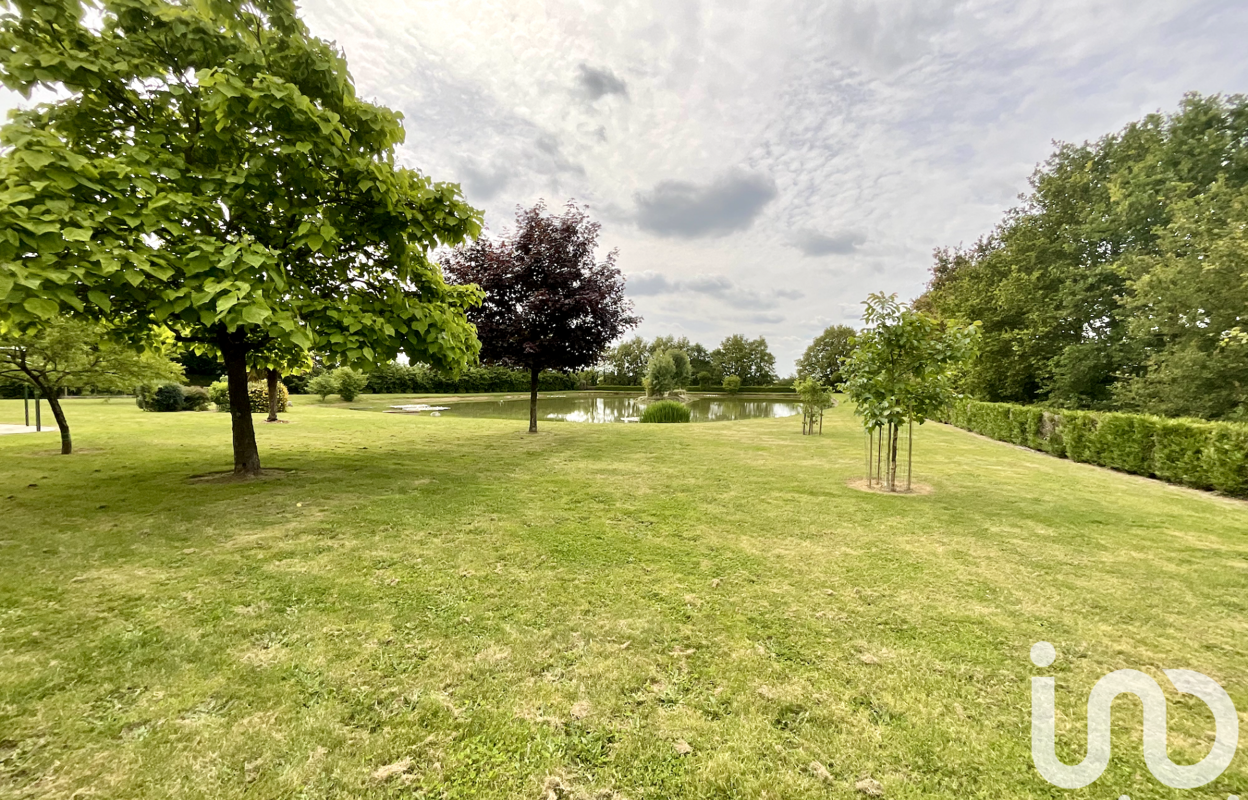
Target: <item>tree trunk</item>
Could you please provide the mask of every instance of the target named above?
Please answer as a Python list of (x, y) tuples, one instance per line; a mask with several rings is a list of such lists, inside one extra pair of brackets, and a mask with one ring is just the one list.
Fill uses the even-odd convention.
[(890, 435), (888, 465), (888, 487), (890, 491), (896, 491), (897, 460), (899, 437), (899, 426), (890, 423), (889, 433)]
[(58, 392), (55, 390), (47, 394), (47, 400), (59, 429), (61, 437), (61, 455), (67, 455), (72, 453), (72, 441), (69, 427), (58, 397)]
[(537, 433), (537, 414), (538, 396), (539, 374), (540, 370), (533, 368), (531, 372), (530, 414), (529, 433)]
[(250, 405), (246, 351), (242, 346), (226, 341), (221, 347), (227, 370), (228, 392), (232, 427), (235, 474), (258, 475), (261, 469)]
[(266, 373), (269, 410), (267, 420), (269, 422), (278, 422), (278, 416), (279, 400), (278, 389), (280, 374), (276, 369), (269, 368)]

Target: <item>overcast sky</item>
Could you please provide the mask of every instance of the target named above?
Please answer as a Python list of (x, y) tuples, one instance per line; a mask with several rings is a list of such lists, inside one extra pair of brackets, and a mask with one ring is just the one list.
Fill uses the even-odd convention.
[(812, 337), (828, 324), (857, 322), (862, 299), (871, 291), (895, 292), (908, 300), (922, 291), (934, 247), (970, 242), (990, 229), (1026, 186), (1027, 177), (1058, 140), (1093, 139), (1151, 111), (1175, 109), (1184, 92), (1248, 92), (1248, 2), (1022, 0), (1018, 2), (868, 1), (573, 2), (384, 0), (301, 0), (300, 7), (313, 32), (342, 46), (361, 95), (402, 111), (408, 135), (402, 159), (441, 180), (458, 181), (495, 232), (510, 226), (516, 206), (544, 198), (553, 206), (575, 197), (603, 224), (603, 245), (616, 248), (646, 335), (686, 335), (711, 347), (731, 332), (767, 336), (784, 375)]

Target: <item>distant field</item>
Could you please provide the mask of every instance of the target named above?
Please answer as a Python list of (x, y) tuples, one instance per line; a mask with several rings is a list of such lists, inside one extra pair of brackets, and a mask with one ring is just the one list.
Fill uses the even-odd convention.
[[(33, 798), (860, 798), (859, 781), (878, 781), (886, 798), (1220, 798), (1248, 792), (1246, 747), (1218, 782), (1186, 793), (1161, 787), (1141, 757), (1139, 702), (1118, 700), (1112, 765), (1090, 789), (1066, 793), (1042, 781), (1030, 763), (1030, 676), (1058, 677), (1060, 752), (1068, 763), (1083, 758), (1086, 695), (1099, 676), (1118, 668), (1141, 668), (1169, 688), (1160, 668), (1198, 669), (1224, 685), (1248, 724), (1248, 504), (1060, 460), (931, 424), (916, 433), (915, 478), (934, 488), (928, 496), (880, 496), (846, 486), (863, 472), (863, 436), (846, 408), (830, 411), (822, 436), (801, 437), (799, 419), (652, 426), (548, 423), (533, 437), (514, 421), (368, 414), (299, 397), (286, 425), (257, 424), (264, 467), (286, 472), (248, 484), (191, 478), (230, 466), (228, 414), (142, 414), (129, 399), (66, 401), (80, 454), (55, 457), (56, 434), (0, 436), (0, 797)], [(1198, 761), (1212, 744), (1212, 714), (1170, 689), (1170, 757), (1183, 764)], [(1058, 661), (1045, 671), (1029, 662), (1030, 645), (1043, 639), (1056, 645)], [(21, 421), (21, 401), (0, 401), (0, 423)]]

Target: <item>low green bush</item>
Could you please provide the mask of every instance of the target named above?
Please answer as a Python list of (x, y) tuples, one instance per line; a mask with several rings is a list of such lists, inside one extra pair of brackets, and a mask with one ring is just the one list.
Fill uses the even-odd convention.
[(333, 379), (336, 385), (336, 391), (345, 402), (353, 402), (368, 386), (368, 376), (361, 372), (349, 367), (343, 367), (332, 371)]
[(729, 376), (725, 376), (723, 380), (723, 387), (726, 392), (730, 394), (735, 394), (741, 389), (741, 378), (734, 375)]
[(177, 412), (183, 410), (183, 387), (176, 383), (165, 383), (158, 386), (147, 403), (146, 410), (157, 412)]
[(210, 399), (208, 391), (205, 387), (199, 386), (187, 386), (183, 387), (183, 409), (191, 411), (202, 411), (207, 409), (210, 403)]
[(691, 413), (689, 407), (679, 402), (671, 400), (662, 400), (647, 404), (639, 420), (643, 423), (690, 423)]
[(338, 393), (338, 384), (332, 372), (324, 372), (314, 377), (307, 382), (306, 387), (307, 392), (318, 396), (323, 401), (330, 395)]
[[(268, 413), (269, 409), (267, 382), (250, 382), (248, 386), (248, 393), (251, 413)], [(208, 387), (208, 396), (219, 412), (230, 412), (228, 385), (227, 381), (219, 381)], [(278, 382), (278, 413), (284, 413), (288, 410), (289, 402), (289, 393), (285, 384)]]
[(1058, 456), (1201, 489), (1211, 489), (1233, 496), (1248, 497), (1248, 425), (1235, 422), (1211, 422), (1189, 419), (1168, 419), (1145, 415), (1048, 409), (962, 399), (949, 407), (943, 421), (989, 437), (1036, 449)]
[(208, 388), (209, 398), (219, 412), (229, 412), (229, 400), (228, 385), (226, 381), (218, 381), (211, 384)]
[(136, 405), (145, 411), (158, 412), (172, 412), (205, 410), (209, 402), (208, 392), (200, 386), (185, 386), (172, 382), (139, 385), (136, 389)]

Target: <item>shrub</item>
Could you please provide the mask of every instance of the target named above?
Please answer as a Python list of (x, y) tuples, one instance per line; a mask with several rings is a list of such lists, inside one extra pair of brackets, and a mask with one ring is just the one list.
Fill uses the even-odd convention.
[(182, 386), (176, 383), (169, 382), (156, 386), (146, 401), (144, 406), (145, 410), (156, 412), (177, 412), (183, 410), (183, 401), (184, 395)]
[(713, 384), (713, 377), (711, 373), (707, 371), (698, 372), (697, 379), (699, 387), (703, 390), (709, 390)]
[(338, 390), (338, 384), (332, 372), (324, 372), (308, 381), (307, 385), (307, 389), (309, 393), (316, 395), (323, 401), (331, 394), (336, 394)]
[(647, 404), (639, 420), (643, 423), (690, 423), (691, 415), (690, 408), (679, 402), (672, 400), (662, 400)]
[(671, 351), (654, 353), (648, 360), (646, 377), (642, 380), (648, 396), (661, 396), (669, 393), (678, 386), (678, 370)]
[(135, 387), (135, 399), (137, 407), (142, 410), (150, 410), (149, 405), (155, 392), (159, 385), (154, 383), (144, 383)]
[[(248, 386), (249, 404), (251, 413), (269, 413), (267, 382), (252, 382)], [(224, 412), (230, 411), (228, 385), (227, 381), (220, 381), (211, 385), (208, 390), (209, 398), (216, 406), (217, 411)], [(278, 386), (278, 413), (285, 413), (289, 405), (289, 393), (285, 385), (279, 381)]]
[(741, 386), (741, 380), (740, 376), (730, 375), (723, 378), (723, 389), (730, 394), (736, 394)]
[(965, 400), (954, 402), (945, 415), (945, 421), (987, 436), (1024, 445), (1062, 457), (1202, 489), (1213, 489), (1233, 496), (1248, 496), (1248, 424), (1183, 419), (1167, 419), (1145, 415), (1044, 409)]
[(201, 386), (188, 386), (183, 388), (183, 409), (193, 411), (201, 411), (206, 410), (210, 402), (210, 398), (208, 390)]
[(216, 406), (216, 410), (220, 412), (229, 412), (229, 404), (228, 383), (225, 381), (218, 381), (210, 385), (208, 389), (209, 400)]
[(347, 366), (333, 370), (332, 375), (337, 387), (337, 392), (342, 399), (347, 402), (352, 402), (366, 389), (368, 382), (368, 377), (363, 373)]
[[(267, 381), (249, 382), (248, 389), (250, 409), (253, 413), (262, 413), (267, 414), (269, 410), (269, 402)], [(277, 413), (285, 413), (289, 405), (289, 394), (285, 385), (280, 381), (277, 386), (278, 398)]]

